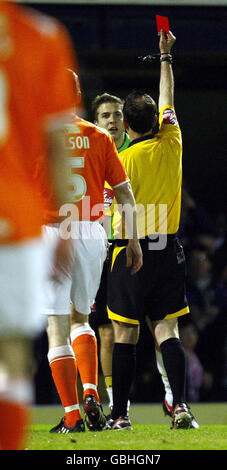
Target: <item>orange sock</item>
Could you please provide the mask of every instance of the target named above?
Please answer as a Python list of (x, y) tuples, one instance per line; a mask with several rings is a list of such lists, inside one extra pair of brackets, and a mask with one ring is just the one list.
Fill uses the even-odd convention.
[[(86, 326), (73, 329), (71, 335), (72, 346), (74, 353), (76, 357), (78, 368), (83, 386), (84, 391), (83, 394), (83, 400), (87, 394), (93, 394), (95, 398), (98, 403), (100, 402), (99, 396), (97, 391), (98, 377), (98, 364), (97, 341), (95, 335), (93, 331), (88, 324), (84, 324)], [(86, 334), (86, 330), (92, 331)]]
[(81, 419), (78, 396), (77, 385), (77, 366), (74, 354), (72, 349), (70, 345), (58, 346), (60, 347), (51, 348), (48, 353), (48, 358), (54, 382), (56, 387), (62, 404), (65, 410), (65, 424), (70, 427), (74, 426), (77, 420)]
[(27, 427), (30, 422), (30, 413), (28, 409), (22, 404), (15, 402), (6, 401), (1, 400), (0, 403), (0, 441), (2, 450), (23, 450), (26, 444), (28, 428)]

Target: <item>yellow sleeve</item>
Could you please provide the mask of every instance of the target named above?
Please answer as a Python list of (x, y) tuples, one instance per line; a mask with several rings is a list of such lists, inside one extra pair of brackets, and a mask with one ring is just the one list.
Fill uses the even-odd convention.
[(104, 188), (104, 212), (105, 216), (112, 216), (113, 214), (113, 207), (114, 195), (114, 191), (110, 185), (106, 182), (105, 181)]
[(179, 126), (177, 119), (176, 113), (174, 107), (170, 105), (166, 105), (162, 107), (159, 113), (159, 124), (160, 128), (164, 125), (168, 125)]

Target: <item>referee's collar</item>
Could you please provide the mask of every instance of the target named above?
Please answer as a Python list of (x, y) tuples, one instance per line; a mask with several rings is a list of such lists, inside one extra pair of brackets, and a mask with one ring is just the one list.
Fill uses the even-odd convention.
[(137, 138), (130, 142), (129, 147), (135, 144), (146, 140), (153, 139), (155, 134), (147, 134), (149, 135), (142, 136)]

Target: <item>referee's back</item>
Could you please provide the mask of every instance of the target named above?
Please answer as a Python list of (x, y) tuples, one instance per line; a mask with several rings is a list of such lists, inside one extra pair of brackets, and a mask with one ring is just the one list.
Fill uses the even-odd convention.
[[(159, 117), (159, 130), (157, 134), (151, 134), (145, 135), (134, 140), (127, 149), (120, 153), (120, 157), (124, 165), (131, 183), (137, 206), (139, 238), (155, 233), (168, 234), (174, 234), (178, 231), (180, 217), (181, 203), (182, 163), (182, 144), (181, 133), (173, 106), (167, 105), (160, 110)], [(121, 238), (120, 233), (120, 220), (116, 216), (114, 228), (116, 238)]]

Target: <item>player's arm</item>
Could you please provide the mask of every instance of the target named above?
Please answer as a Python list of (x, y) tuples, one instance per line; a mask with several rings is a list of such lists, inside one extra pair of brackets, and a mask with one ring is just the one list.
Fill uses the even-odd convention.
[(113, 215), (112, 206), (114, 199), (115, 195), (114, 194), (114, 190), (106, 183), (105, 182), (104, 191), (104, 204), (105, 212), (104, 210), (105, 217), (102, 224), (104, 229), (105, 229), (107, 236), (107, 238), (112, 238), (111, 230), (112, 216)]
[(68, 187), (68, 173), (67, 160), (68, 154), (64, 145), (63, 146), (63, 142), (61, 130), (55, 130), (47, 130), (46, 133), (48, 149), (48, 168), (49, 178), (51, 182), (52, 191), (57, 206), (59, 207), (65, 203)]
[[(174, 106), (174, 79), (172, 67), (171, 63), (166, 60), (161, 62), (160, 78), (159, 93), (159, 111), (166, 105)], [(160, 35), (160, 39), (159, 46), (161, 55), (161, 59), (167, 59), (171, 51), (172, 47), (176, 40), (175, 36), (171, 33), (170, 31), (168, 35), (164, 30), (161, 30)]]
[[(63, 145), (62, 130), (50, 130), (46, 130), (46, 134), (48, 147), (48, 175), (51, 182), (51, 189), (56, 207), (60, 208), (62, 204), (64, 204), (67, 199), (68, 183), (68, 169), (67, 160), (68, 154), (64, 144)], [(56, 282), (60, 282), (73, 268), (72, 243), (71, 238), (67, 239), (59, 237), (56, 245), (53, 259), (52, 272), (51, 276)], [(59, 123), (61, 126), (61, 121)]]
[[(65, 147), (63, 137), (62, 130), (66, 122), (71, 122), (72, 112), (75, 108), (76, 99), (75, 84), (68, 69), (77, 70), (77, 65), (72, 42), (66, 30), (61, 25), (56, 25), (48, 35), (46, 51), (46, 62), (44, 82), (45, 88), (48, 92), (45, 99), (41, 101), (47, 144), (48, 156), (47, 160), (48, 168), (48, 174), (51, 184), (50, 188), (58, 208), (67, 201), (68, 181), (68, 153)], [(72, 269), (72, 257), (71, 255), (72, 243), (71, 239), (66, 240), (60, 237), (56, 247), (53, 267), (53, 277), (58, 281), (67, 273)]]
[(129, 234), (129, 239), (128, 244), (126, 248), (127, 266), (128, 267), (132, 266), (131, 274), (134, 274), (139, 271), (142, 266), (143, 262), (143, 256), (138, 237), (136, 205), (134, 197), (131, 186), (129, 182), (125, 182), (125, 183), (119, 186), (114, 188), (115, 195), (118, 203), (122, 205), (122, 214), (124, 214), (127, 233)]
[(46, 25), (47, 31), (42, 34), (43, 42), (45, 38), (45, 50), (44, 63), (42, 68), (43, 72), (42, 98), (40, 101), (40, 109), (43, 116), (43, 123), (47, 138), (49, 171), (52, 188), (58, 203), (64, 204), (66, 200), (68, 172), (67, 171), (67, 159), (69, 155), (65, 147), (64, 137), (64, 128), (66, 124), (72, 121), (72, 117), (76, 106), (81, 104), (81, 93), (78, 76), (79, 74), (77, 60), (73, 44), (70, 36), (65, 28), (57, 21), (53, 20)]

